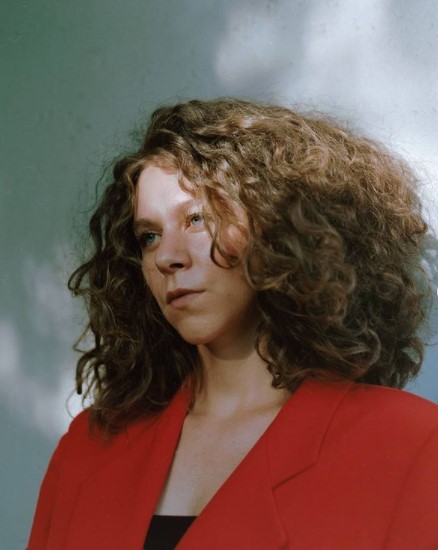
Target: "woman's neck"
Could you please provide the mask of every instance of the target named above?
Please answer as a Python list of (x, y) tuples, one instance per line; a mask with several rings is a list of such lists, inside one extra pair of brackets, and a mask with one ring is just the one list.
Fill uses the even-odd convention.
[(272, 375), (268, 372), (266, 362), (261, 359), (252, 345), (247, 347), (239, 347), (237, 352), (233, 353), (229, 348), (226, 353), (221, 347), (221, 353), (216, 353), (210, 348), (206, 346), (199, 346), (199, 351), (204, 371), (204, 378), (202, 387), (196, 396), (191, 413), (219, 417), (227, 417), (242, 413), (273, 408), (280, 408), (288, 398), (289, 394), (286, 390), (272, 388)]

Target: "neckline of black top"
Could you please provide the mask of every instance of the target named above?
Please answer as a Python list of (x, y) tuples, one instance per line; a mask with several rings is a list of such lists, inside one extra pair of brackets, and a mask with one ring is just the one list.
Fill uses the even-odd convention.
[(143, 549), (146, 550), (173, 550), (184, 535), (197, 516), (160, 515), (153, 515), (147, 534)]
[(182, 518), (182, 519), (187, 518), (194, 519), (198, 517), (195, 515), (175, 515), (159, 514), (155, 514), (151, 517), (154, 518)]

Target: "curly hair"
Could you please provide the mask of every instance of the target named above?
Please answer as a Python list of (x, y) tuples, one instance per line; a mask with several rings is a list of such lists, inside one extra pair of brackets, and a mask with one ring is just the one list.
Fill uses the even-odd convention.
[[(196, 347), (184, 341), (165, 319), (146, 284), (141, 269), (141, 251), (132, 231), (136, 183), (141, 172), (147, 164), (170, 168), (202, 192), (213, 214), (211, 259), (216, 248), (233, 265), (242, 265), (249, 283), (256, 291), (261, 320), (257, 330), (255, 347), (268, 366), (273, 386), (294, 390), (304, 378), (340, 379), (401, 388), (418, 373), (423, 357), (424, 343), (416, 332), (426, 318), (428, 283), (418, 260), (427, 226), (422, 216), (415, 175), (404, 161), (372, 140), (362, 137), (324, 116), (299, 113), (287, 108), (232, 99), (196, 100), (155, 110), (140, 148), (115, 163), (112, 183), (107, 187), (89, 223), (94, 246), (93, 256), (73, 273), (68, 284), (73, 293), (85, 297), (89, 316), (88, 327), (94, 335), (94, 346), (80, 355), (76, 376), (78, 393), (93, 396), (92, 420), (107, 431), (116, 432), (127, 423), (164, 407), (181, 385), (201, 381), (202, 371)], [(248, 246), (241, 257), (234, 257), (221, 240), (222, 230), (232, 223), (236, 204), (247, 216)]]

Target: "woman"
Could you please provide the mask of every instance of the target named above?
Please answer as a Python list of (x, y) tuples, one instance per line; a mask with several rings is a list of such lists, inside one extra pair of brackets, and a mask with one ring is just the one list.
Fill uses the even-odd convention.
[(82, 354), (77, 367), (77, 390), (93, 397), (93, 405), (76, 418), (56, 449), (43, 482), (28, 549), (136, 549), (140, 548), (223, 549), (438, 549), (438, 406), (399, 390), (420, 371), (424, 347), (416, 332), (425, 318), (427, 283), (417, 261), (427, 227), (421, 216), (414, 175), (404, 163), (379, 146), (321, 117), (304, 116), (285, 108), (228, 99), (190, 102), (156, 110), (139, 151), (116, 162), (114, 176), (89, 224), (95, 247), (93, 257), (74, 272), (68, 285), (87, 301), (94, 346)]

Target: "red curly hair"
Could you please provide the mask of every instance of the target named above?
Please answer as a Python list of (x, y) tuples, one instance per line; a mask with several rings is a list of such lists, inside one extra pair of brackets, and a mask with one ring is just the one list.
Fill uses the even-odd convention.
[[(213, 214), (211, 258), (216, 248), (233, 265), (243, 265), (248, 281), (256, 290), (261, 318), (254, 347), (269, 366), (273, 385), (293, 391), (304, 378), (345, 379), (400, 388), (418, 373), (423, 357), (424, 344), (416, 332), (426, 317), (427, 280), (419, 264), (419, 254), (427, 227), (421, 213), (416, 177), (404, 161), (375, 142), (359, 136), (325, 117), (302, 114), (287, 108), (230, 99), (203, 101), (195, 100), (155, 110), (140, 149), (116, 162), (112, 178), (89, 225), (95, 248), (91, 258), (75, 271), (69, 281), (70, 290), (86, 299), (95, 346), (81, 355), (77, 368), (77, 389), (93, 396), (92, 417), (102, 428), (115, 433), (126, 423), (165, 406), (182, 383), (203, 378), (196, 348), (188, 343), (167, 323), (144, 281), (141, 269), (141, 252), (133, 232), (133, 208), (137, 178), (147, 164), (173, 169), (202, 192)], [(247, 214), (248, 247), (240, 258), (232, 255), (221, 238), (224, 229), (232, 222), (236, 204)]]

